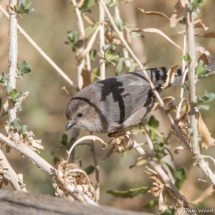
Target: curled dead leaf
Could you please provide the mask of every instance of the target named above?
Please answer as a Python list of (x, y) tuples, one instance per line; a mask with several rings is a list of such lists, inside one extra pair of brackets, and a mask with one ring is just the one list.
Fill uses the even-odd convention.
[(175, 79), (175, 75), (177, 74), (177, 69), (181, 66), (177, 65), (175, 65), (171, 67), (167, 73), (167, 77), (166, 81), (161, 87), (161, 89), (165, 89), (167, 87), (172, 83), (173, 83)]
[(179, 146), (175, 148), (174, 152), (175, 154), (179, 154), (179, 150), (188, 150), (186, 149), (182, 146)]
[(215, 32), (209, 32), (207, 33), (203, 33), (199, 34), (195, 33), (194, 35), (198, 37), (205, 38), (215, 38)]
[(199, 134), (201, 135), (202, 147), (205, 147), (207, 149), (209, 147), (214, 146), (215, 140), (215, 138), (214, 140), (211, 136), (211, 134), (208, 129), (201, 116), (200, 112), (199, 111), (198, 122), (198, 126)]
[(195, 52), (196, 50), (196, 57), (197, 63), (201, 60), (203, 61), (205, 65), (209, 65), (212, 61), (212, 56), (205, 48), (201, 47), (196, 47)]
[(178, 0), (178, 1), (174, 7), (175, 7), (175, 9), (173, 14), (170, 19), (170, 27), (176, 27), (180, 20), (182, 20), (186, 14), (186, 4), (189, 2), (186, 0)]
[(202, 22), (202, 20), (198, 19), (200, 20), (196, 20), (194, 23), (194, 28), (200, 28), (204, 29), (204, 31), (208, 30), (209, 28), (205, 26)]
[(155, 196), (159, 196), (159, 211), (162, 212), (167, 210), (169, 206), (175, 205), (177, 202), (177, 201), (171, 189), (166, 185), (158, 174), (158, 173), (151, 169), (146, 166), (145, 166), (147, 170), (145, 171), (144, 172), (150, 176), (150, 178), (154, 179), (155, 181), (154, 183), (153, 181), (153, 186), (149, 192), (150, 192)]
[(150, 33), (156, 33), (160, 35), (166, 39), (171, 43), (177, 47), (182, 51), (183, 51), (183, 49), (169, 38), (168, 36), (161, 31), (155, 28), (149, 28), (145, 29), (141, 29), (143, 30), (135, 29), (137, 30), (133, 30), (129, 33), (135, 32), (139, 32)]
[[(162, 99), (164, 103), (165, 106), (169, 101), (175, 101), (175, 98), (171, 96), (167, 97), (166, 97)], [(158, 103), (157, 101), (154, 105), (152, 110), (154, 111), (160, 108), (161, 108), (159, 101)]]
[(140, 8), (138, 8), (140, 11), (147, 15), (154, 15), (162, 17), (168, 19), (166, 20), (170, 20), (170, 18), (166, 15), (163, 13), (155, 11), (147, 11), (147, 12)]
[(81, 74), (83, 82), (82, 89), (91, 84), (91, 76), (90, 71), (87, 70), (83, 68)]

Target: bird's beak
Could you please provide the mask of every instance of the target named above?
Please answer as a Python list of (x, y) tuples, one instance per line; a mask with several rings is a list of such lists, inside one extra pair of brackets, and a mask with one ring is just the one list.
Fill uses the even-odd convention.
[(75, 122), (71, 122), (73, 123), (68, 123), (65, 130), (67, 131), (68, 130), (74, 125), (75, 125)]

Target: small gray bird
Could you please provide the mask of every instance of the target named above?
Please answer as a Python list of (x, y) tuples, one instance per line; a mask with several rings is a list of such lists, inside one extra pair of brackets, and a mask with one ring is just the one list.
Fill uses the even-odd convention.
[[(79, 91), (69, 102), (65, 112), (68, 123), (65, 130), (69, 130), (72, 126), (92, 132), (106, 132), (110, 133), (122, 130), (137, 124), (143, 120), (151, 110), (156, 100), (149, 84), (145, 78), (142, 71), (137, 71), (129, 73), (123, 74), (115, 77), (96, 82)], [(161, 87), (166, 81), (169, 68), (163, 67), (158, 68), (151, 68), (146, 70), (147, 73), (154, 85), (159, 94), (162, 90)], [(181, 69), (178, 69), (175, 77), (175, 81), (168, 87), (181, 83), (182, 78)]]

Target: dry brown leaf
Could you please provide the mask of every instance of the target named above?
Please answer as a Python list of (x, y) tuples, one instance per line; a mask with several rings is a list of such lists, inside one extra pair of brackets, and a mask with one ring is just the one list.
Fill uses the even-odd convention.
[(200, 20), (196, 20), (194, 23), (194, 28), (200, 28), (204, 29), (204, 31), (208, 30), (209, 28), (205, 26), (202, 22), (202, 20), (198, 19)]
[(179, 146), (175, 148), (174, 152), (175, 154), (179, 154), (179, 150), (186, 150), (183, 146)]
[(84, 50), (80, 53), (78, 53), (77, 57), (77, 61), (79, 62), (83, 60), (83, 59), (92, 48), (93, 45), (96, 39), (97, 34), (99, 31), (101, 27), (101, 25), (99, 25), (94, 33), (91, 38), (85, 50)]
[(177, 70), (180, 66), (179, 65), (175, 65), (171, 67), (167, 73), (167, 77), (166, 81), (161, 87), (161, 89), (163, 89), (167, 87), (172, 83), (173, 83), (175, 79), (175, 75), (177, 74)]
[[(170, 101), (173, 100), (174, 102), (175, 98), (171, 96), (168, 97), (166, 97), (162, 99), (164, 103), (164, 105)], [(154, 105), (152, 110), (154, 111), (160, 108), (161, 108), (159, 101), (158, 103), (157, 101)]]
[(171, 43), (177, 47), (182, 51), (184, 50), (180, 47), (180, 46), (175, 43), (165, 34), (161, 31), (155, 28), (146, 28), (148, 29), (137, 30), (133, 30), (130, 32), (137, 32), (152, 33), (156, 33), (160, 35), (166, 39)]
[(195, 33), (194, 35), (198, 37), (207, 38), (215, 38), (215, 32), (210, 32), (206, 33), (198, 34)]
[(173, 193), (169, 187), (165, 184), (159, 175), (155, 171), (151, 169), (146, 166), (147, 171), (143, 171), (147, 174), (151, 176), (149, 177), (155, 180), (155, 182), (153, 182), (153, 186), (149, 192), (150, 192), (155, 196), (159, 196), (159, 211), (162, 212), (168, 209), (169, 206), (174, 205), (178, 202), (177, 201)]
[(205, 48), (201, 47), (196, 47), (195, 52), (196, 50), (196, 59), (197, 63), (201, 60), (205, 63), (203, 64), (209, 65), (212, 61), (212, 56)]
[(6, 149), (6, 153), (9, 153), (11, 151), (11, 147), (7, 145), (5, 145)]
[(91, 76), (90, 71), (83, 69), (82, 68), (81, 77), (82, 75), (83, 82), (82, 89), (91, 84)]
[(201, 135), (202, 147), (205, 147), (207, 149), (209, 147), (214, 146), (215, 138), (214, 140), (211, 136), (211, 133), (209, 131), (202, 118), (200, 112), (199, 113), (198, 122), (198, 126), (199, 134)]
[(170, 18), (166, 15), (163, 13), (155, 11), (147, 11), (147, 12), (140, 8), (138, 8), (140, 11), (147, 15), (154, 15), (162, 17), (168, 19), (166, 20), (170, 20)]
[(188, 3), (188, 1), (186, 0), (178, 0), (178, 1), (174, 7), (175, 7), (175, 9), (173, 14), (170, 19), (170, 27), (176, 27), (180, 20), (184, 19), (183, 18), (186, 14), (186, 3)]

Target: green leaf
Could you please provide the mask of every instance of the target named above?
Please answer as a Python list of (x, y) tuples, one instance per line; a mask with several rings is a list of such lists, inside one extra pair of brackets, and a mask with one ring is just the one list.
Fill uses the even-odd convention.
[(124, 58), (120, 58), (117, 65), (116, 70), (116, 74), (117, 76), (120, 75), (120, 74), (122, 70), (123, 62)]
[(85, 0), (83, 4), (80, 9), (83, 13), (86, 9), (87, 9), (97, 4), (94, 0)]
[(7, 86), (7, 77), (5, 69), (2, 73), (2, 75), (0, 75), (0, 84), (1, 82), (3, 86)]
[(175, 211), (174, 207), (170, 206), (167, 210), (160, 214), (161, 215), (175, 215)]
[(19, 4), (17, 10), (17, 14), (20, 15), (25, 15), (29, 14), (35, 10), (31, 7), (31, 2), (29, 1), (25, 2), (25, 0), (19, 0)]
[(55, 165), (60, 161), (60, 159), (56, 157), (54, 157), (53, 161)]
[(150, 201), (143, 206), (143, 208), (148, 208), (158, 205), (159, 201), (157, 200), (152, 200)]
[(32, 71), (31, 66), (25, 59), (21, 64), (21, 66), (18, 65), (20, 64), (17, 65), (18, 71), (18, 75), (23, 76), (24, 76), (24, 74), (30, 73)]
[(183, 56), (183, 59), (186, 61), (191, 62), (192, 60), (188, 52), (187, 55)]
[[(96, 68), (93, 70), (93, 71), (91, 75), (91, 79), (92, 83), (96, 81), (97, 79), (96, 75), (97, 76), (99, 77), (100, 75), (100, 67)], [(95, 76), (94, 77), (94, 75), (95, 75)]]
[(142, 188), (130, 189), (127, 191), (118, 191), (108, 190), (107, 193), (111, 194), (116, 197), (127, 198), (132, 198), (138, 195), (141, 195), (149, 190), (149, 188), (147, 187), (140, 187)]
[(168, 167), (175, 181), (175, 185), (179, 191), (187, 177), (186, 176), (186, 171), (184, 167), (177, 169), (177, 171), (175, 171), (173, 167), (167, 163), (165, 161), (165, 163)]
[(135, 37), (139, 36), (143, 38), (145, 38), (145, 36), (141, 33), (135, 32), (131, 32), (129, 35), (130, 38), (137, 38)]
[(94, 33), (97, 28), (98, 28), (99, 24), (100, 23), (95, 23), (94, 25), (90, 26), (89, 27), (85, 29), (85, 37), (87, 37)]
[(15, 99), (17, 94), (18, 94), (18, 91), (16, 89), (12, 89), (11, 93), (10, 91), (10, 96), (14, 99)]
[(90, 55), (90, 60), (94, 62), (95, 62), (95, 57), (97, 53), (98, 52), (94, 49), (92, 49), (92, 51), (91, 49), (89, 53)]
[(93, 165), (90, 165), (84, 169), (88, 176), (89, 175), (93, 173), (95, 169)]
[(13, 89), (11, 86), (8, 86), (7, 89), (8, 94), (10, 95), (10, 94)]
[(208, 105), (200, 105), (198, 106), (205, 110), (209, 110), (210, 106)]
[(186, 91), (188, 90), (188, 85), (187, 87), (186, 83), (184, 83), (180, 86)]
[(15, 128), (19, 125), (20, 121), (18, 118), (16, 118), (13, 120), (13, 124)]
[(129, 72), (133, 72), (135, 68), (135, 64), (134, 60), (130, 58), (131, 65), (129, 69)]
[(201, 78), (206, 77), (209, 75), (207, 74), (211, 71), (208, 69), (207, 70), (207, 65), (204, 65), (204, 62), (201, 60), (200, 60), (197, 67), (196, 68), (196, 78), (202, 77)]
[[(159, 125), (159, 121), (156, 120), (154, 116), (151, 116), (148, 122), (148, 125), (153, 128), (156, 129), (157, 129)], [(151, 139), (154, 140), (155, 138), (155, 132), (151, 129), (150, 131)]]
[(26, 125), (22, 125), (22, 129), (21, 134), (22, 132), (23, 136), (28, 129), (28, 126)]
[(67, 146), (68, 144), (68, 138), (67, 134), (63, 134), (62, 136), (62, 140), (60, 142), (63, 146)]

